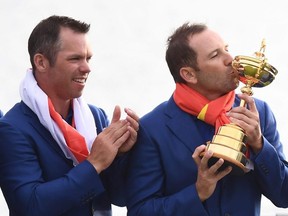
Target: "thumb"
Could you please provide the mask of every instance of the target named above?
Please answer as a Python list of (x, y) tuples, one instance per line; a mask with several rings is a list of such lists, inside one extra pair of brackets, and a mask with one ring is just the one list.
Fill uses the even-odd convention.
[(113, 112), (113, 115), (111, 123), (113, 123), (119, 120), (121, 116), (121, 111), (120, 106), (116, 105)]

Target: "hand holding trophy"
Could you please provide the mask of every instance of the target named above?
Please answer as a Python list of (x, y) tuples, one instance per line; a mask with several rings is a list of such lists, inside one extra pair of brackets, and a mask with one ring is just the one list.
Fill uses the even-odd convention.
[[(234, 123), (230, 123), (222, 126), (218, 129), (217, 134), (213, 136), (212, 141), (207, 142), (206, 150), (210, 150), (213, 151), (213, 157), (208, 161), (209, 166), (215, 163), (219, 158), (223, 158), (225, 162), (224, 163), (221, 168), (222, 169), (230, 165), (233, 168), (231, 173), (235, 175), (242, 175), (250, 170), (247, 168), (249, 161), (246, 155), (247, 151), (246, 136), (245, 131)], [(232, 62), (232, 66), (235, 70), (239, 72), (239, 80), (246, 85), (241, 88), (241, 92), (249, 95), (253, 95), (252, 87), (264, 87), (270, 84), (274, 79), (278, 72), (273, 66), (268, 63), (265, 57), (264, 53), (266, 47), (265, 40), (263, 40), (261, 46), (260, 51), (254, 53), (254, 56), (246, 56), (240, 55), (236, 56)], [(241, 99), (240, 106), (245, 106), (245, 101)]]

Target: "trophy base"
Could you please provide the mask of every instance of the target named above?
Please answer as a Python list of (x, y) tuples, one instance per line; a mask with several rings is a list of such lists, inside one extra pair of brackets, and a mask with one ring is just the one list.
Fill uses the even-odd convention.
[[(246, 167), (248, 160), (245, 155), (247, 151), (247, 147), (245, 143), (246, 139), (246, 135), (242, 128), (233, 123), (229, 123), (219, 127), (217, 134), (214, 135), (211, 142), (209, 140), (207, 143), (206, 151), (213, 151), (212, 159), (211, 157), (208, 162), (208, 166), (211, 167), (215, 163), (221, 158), (224, 160), (224, 163), (219, 169), (220, 172), (229, 166), (233, 167), (232, 168), (231, 174), (236, 175), (242, 175), (246, 173), (247, 169)], [(202, 155), (203, 156), (204, 152)]]
[(214, 153), (213, 152), (213, 156), (209, 159), (208, 164), (209, 168), (210, 167), (213, 165), (221, 158), (225, 161), (224, 162), (220, 168), (219, 167), (218, 171), (222, 171), (226, 168), (230, 166), (232, 169), (230, 173), (232, 175), (240, 176), (245, 174), (248, 170), (243, 164), (236, 160), (228, 157), (228, 156), (220, 154)]

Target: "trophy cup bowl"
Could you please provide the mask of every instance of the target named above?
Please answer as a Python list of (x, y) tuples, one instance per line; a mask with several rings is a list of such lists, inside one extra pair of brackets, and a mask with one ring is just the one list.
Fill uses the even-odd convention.
[(239, 80), (246, 85), (251, 85), (251, 87), (264, 87), (270, 84), (275, 78), (278, 72), (277, 72), (276, 68), (275, 68), (264, 60), (247, 56), (243, 56), (239, 55), (240, 56), (236, 56), (232, 63), (233, 68), (235, 68), (239, 73)]
[[(207, 144), (206, 150), (210, 150), (213, 151), (213, 155), (208, 162), (208, 166), (212, 166), (220, 158), (224, 158), (224, 164), (220, 167), (220, 171), (224, 169), (228, 166), (232, 167), (231, 173), (235, 175), (242, 175), (249, 171), (247, 167), (249, 160), (246, 155), (247, 151), (247, 145), (246, 141), (247, 137), (244, 130), (235, 124), (233, 123), (229, 123), (222, 126), (218, 129), (217, 133), (213, 136), (212, 141), (208, 141)], [(253, 95), (252, 87), (264, 87), (270, 84), (275, 78), (278, 72), (273, 66), (268, 63), (265, 57), (264, 53), (266, 45), (263, 39), (261, 46), (260, 51), (254, 53), (254, 56), (246, 56), (240, 55), (236, 56), (232, 62), (233, 69), (239, 73), (239, 81), (245, 84), (245, 86), (241, 88), (241, 92), (249, 95)], [(241, 99), (240, 106), (245, 106), (245, 101)]]

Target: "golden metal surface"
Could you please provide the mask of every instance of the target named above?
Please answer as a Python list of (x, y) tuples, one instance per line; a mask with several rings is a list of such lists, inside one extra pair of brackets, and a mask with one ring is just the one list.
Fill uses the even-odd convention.
[[(206, 150), (211, 150), (213, 154), (212, 158), (208, 161), (208, 165), (211, 166), (220, 158), (224, 159), (224, 164), (220, 170), (224, 169), (228, 166), (232, 166), (232, 174), (239, 175), (245, 174), (249, 169), (245, 168), (248, 162), (248, 160), (245, 155), (247, 150), (246, 141), (247, 138), (244, 130), (238, 126), (232, 123), (221, 126), (218, 130), (216, 135), (214, 135), (212, 141), (207, 142)], [(275, 78), (278, 72), (273, 66), (268, 63), (266, 58), (264, 54), (266, 46), (265, 40), (263, 40), (259, 51), (254, 53), (254, 56), (246, 56), (240, 55), (236, 56), (232, 62), (232, 66), (239, 74), (239, 80), (246, 85), (241, 88), (241, 92), (249, 95), (253, 95), (252, 87), (264, 87), (270, 84)], [(242, 99), (240, 102), (240, 106), (244, 107), (246, 102)]]
[(216, 134), (220, 134), (226, 136), (230, 136), (237, 140), (241, 141), (245, 143), (246, 137), (246, 136), (243, 130), (238, 126), (234, 124), (229, 124), (222, 126), (218, 129), (218, 133)]
[(214, 154), (222, 155), (221, 156), (221, 158), (225, 159), (223, 160), (228, 160), (239, 164), (240, 162), (243, 166), (244, 167), (246, 165), (247, 161), (246, 156), (242, 153), (227, 146), (217, 144), (213, 143), (209, 143), (208, 146), (209, 150), (212, 150)]
[(264, 87), (270, 84), (275, 78), (278, 72), (277, 69), (267, 62), (267, 58), (265, 56), (264, 51), (265, 53), (266, 43), (264, 39), (263, 39), (260, 50), (257, 52), (255, 52), (253, 56), (248, 56), (240, 55), (236, 56), (232, 62), (232, 66), (235, 70), (239, 72), (239, 80), (246, 85), (241, 89), (242, 93), (245, 93), (249, 95), (253, 95), (253, 93), (251, 87)]
[(218, 134), (219, 135), (214, 135), (212, 142), (213, 144), (217, 144), (221, 145), (225, 144), (225, 146), (227, 146), (226, 144), (229, 143), (229, 148), (231, 148), (239, 152), (245, 153), (247, 149), (245, 144), (240, 140), (237, 140), (232, 137), (220, 135)]

